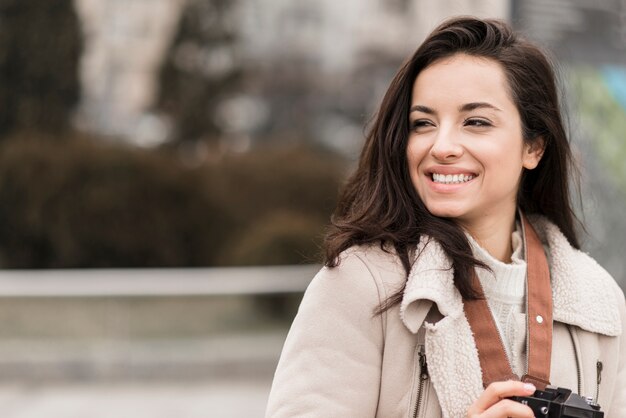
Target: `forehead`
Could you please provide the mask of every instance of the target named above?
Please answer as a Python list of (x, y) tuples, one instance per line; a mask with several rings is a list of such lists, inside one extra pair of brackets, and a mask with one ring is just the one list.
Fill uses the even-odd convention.
[(412, 94), (412, 103), (431, 106), (451, 104), (460, 105), (473, 102), (488, 102), (498, 107), (516, 108), (510, 97), (509, 87), (504, 70), (497, 61), (487, 58), (471, 56), (464, 54), (458, 54), (437, 61), (422, 70), (414, 82)]

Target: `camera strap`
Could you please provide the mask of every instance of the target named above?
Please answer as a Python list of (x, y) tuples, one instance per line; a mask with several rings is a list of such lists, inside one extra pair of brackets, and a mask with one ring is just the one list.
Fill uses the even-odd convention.
[[(549, 267), (543, 246), (536, 232), (525, 216), (521, 214), (527, 269), (526, 292), (527, 350), (528, 368), (521, 380), (533, 384), (542, 391), (549, 383), (552, 341), (552, 296)], [(464, 300), (464, 310), (474, 336), (483, 376), (483, 384), (485, 388), (494, 381), (520, 380), (513, 372), (505, 351), (504, 345), (478, 277), (474, 271), (472, 285), (480, 295), (480, 299)]]

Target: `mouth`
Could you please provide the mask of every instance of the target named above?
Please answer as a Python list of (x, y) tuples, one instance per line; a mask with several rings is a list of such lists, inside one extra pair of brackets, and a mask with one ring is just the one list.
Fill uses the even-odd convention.
[(461, 184), (466, 183), (474, 179), (478, 175), (471, 173), (444, 174), (432, 172), (428, 174), (428, 175), (434, 183), (443, 184)]

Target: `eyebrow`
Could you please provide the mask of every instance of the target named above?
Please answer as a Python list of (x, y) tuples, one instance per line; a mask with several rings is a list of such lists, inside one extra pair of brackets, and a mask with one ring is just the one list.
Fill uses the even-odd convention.
[(485, 102), (471, 102), (473, 103), (468, 103), (461, 106), (459, 109), (462, 112), (466, 112), (482, 108), (493, 109), (491, 110), (501, 111), (500, 109), (493, 105), (489, 103)]
[[(502, 110), (493, 105), (489, 103), (485, 102), (470, 102), (472, 103), (467, 103), (459, 107), (459, 112), (468, 112), (474, 110), (483, 108), (490, 109), (498, 111)], [(423, 105), (415, 105), (410, 108), (410, 113), (416, 111), (424, 113), (433, 115), (437, 113), (434, 109), (428, 107)]]
[(432, 114), (431, 115), (436, 113), (435, 110), (423, 105), (415, 105), (410, 108), (410, 113), (416, 111), (428, 114)]

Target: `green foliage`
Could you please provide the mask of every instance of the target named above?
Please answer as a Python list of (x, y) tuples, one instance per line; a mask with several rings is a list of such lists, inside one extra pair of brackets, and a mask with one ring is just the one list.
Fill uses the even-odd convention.
[(592, 143), (594, 148), (604, 163), (622, 191), (626, 194), (626, 166), (624, 162), (626, 158), (626, 143), (623, 136), (626, 131), (626, 112), (612, 96), (598, 70), (584, 67), (580, 67), (573, 70), (571, 74), (580, 114), (582, 125), (588, 140)]
[(174, 155), (78, 139), (55, 141), (39, 138), (18, 137), (0, 144), (0, 264), (6, 268), (133, 267), (158, 267), (296, 263), (310, 260), (316, 253), (320, 235), (332, 209), (341, 174), (338, 162), (308, 150), (268, 151), (226, 158), (220, 162), (192, 169), (187, 167)]
[(71, 0), (0, 0), (0, 136), (22, 129), (37, 130), (42, 132), (55, 133), (61, 132), (69, 126), (71, 113), (79, 98), (78, 66), (82, 45), (79, 23)]

